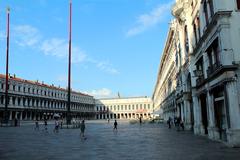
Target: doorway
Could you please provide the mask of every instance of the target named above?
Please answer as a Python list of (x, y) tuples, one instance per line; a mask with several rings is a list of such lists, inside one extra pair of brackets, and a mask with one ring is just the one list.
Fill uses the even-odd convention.
[(207, 136), (208, 132), (208, 121), (207, 110), (206, 95), (207, 94), (204, 94), (200, 96), (201, 106), (201, 110), (202, 124), (204, 128), (204, 132)]
[(216, 98), (214, 103), (214, 107), (215, 117), (216, 127), (218, 128), (219, 132), (220, 139), (224, 141), (227, 141), (227, 133), (226, 135), (227, 123), (226, 112), (224, 102), (224, 98), (222, 97), (223, 98), (219, 97), (221, 98)]

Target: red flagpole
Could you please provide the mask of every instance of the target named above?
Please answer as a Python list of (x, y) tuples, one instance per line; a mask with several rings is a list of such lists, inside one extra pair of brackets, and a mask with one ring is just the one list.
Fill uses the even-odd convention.
[(70, 8), (69, 12), (70, 10), (69, 25), (69, 55), (68, 70), (68, 98), (67, 113), (67, 124), (71, 124), (71, 46), (72, 30), (72, 0), (70, 0), (69, 7), (70, 7), (69, 10)]
[(9, 118), (8, 111), (8, 73), (9, 57), (9, 31), (10, 23), (9, 25), (10, 17), (10, 8), (7, 8), (7, 43), (6, 58), (6, 72), (5, 87), (5, 123), (8, 123)]

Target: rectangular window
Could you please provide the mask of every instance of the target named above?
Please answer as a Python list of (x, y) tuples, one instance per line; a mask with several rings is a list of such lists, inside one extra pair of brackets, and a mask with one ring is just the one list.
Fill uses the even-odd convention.
[(240, 0), (237, 0), (237, 9), (240, 10)]
[(204, 4), (203, 8), (204, 6), (203, 10), (204, 8), (205, 20), (207, 26), (209, 22), (208, 12), (208, 8), (206, 0), (205, 0), (203, 6)]
[(197, 45), (198, 39), (197, 34), (196, 25), (197, 24), (193, 23), (193, 28), (195, 41), (195, 47)]
[(210, 0), (208, 1), (210, 9), (211, 17), (213, 17), (214, 13), (214, 11), (213, 0)]
[(199, 40), (201, 36), (200, 25), (200, 20), (198, 16), (196, 20), (197, 26), (198, 34)]

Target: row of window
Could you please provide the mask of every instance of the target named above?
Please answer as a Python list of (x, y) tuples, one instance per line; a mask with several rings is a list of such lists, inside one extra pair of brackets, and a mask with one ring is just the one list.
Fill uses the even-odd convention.
[[(35, 94), (44, 96), (48, 96), (58, 98), (67, 98), (68, 94), (63, 92), (57, 92), (46, 90), (41, 89), (37, 88), (33, 88), (25, 86), (15, 85), (13, 84), (14, 85), (9, 84), (11, 85), (8, 85), (8, 89), (11, 91), (22, 92), (31, 94)], [(74, 95), (71, 96), (71, 97), (76, 100), (80, 100), (83, 99), (84, 101), (91, 100), (90, 98), (82, 97)], [(5, 84), (0, 82), (2, 84), (0, 85), (2, 90), (6, 89), (5, 88)]]
[(113, 111), (120, 110), (133, 110), (137, 109), (135, 110), (141, 109), (145, 109), (146, 111), (146, 109), (150, 110), (150, 104), (138, 104), (134, 105), (134, 104), (132, 105), (121, 105), (105, 106), (96, 106), (96, 110), (98, 111), (102, 111), (113, 110)]
[[(32, 106), (44, 108), (49, 108), (49, 107), (53, 109), (66, 109), (67, 103), (65, 102), (57, 102), (45, 100), (32, 99), (28, 98), (12, 97), (8, 97), (8, 104), (10, 103), (10, 99), (13, 106), (19, 106), (23, 105), (25, 107), (34, 107)], [(85, 105), (73, 103), (71, 105), (71, 109), (78, 110), (93, 110), (94, 108), (89, 105)], [(5, 97), (3, 96), (2, 96), (0, 98), (0, 104), (5, 104), (4, 99), (5, 101)]]

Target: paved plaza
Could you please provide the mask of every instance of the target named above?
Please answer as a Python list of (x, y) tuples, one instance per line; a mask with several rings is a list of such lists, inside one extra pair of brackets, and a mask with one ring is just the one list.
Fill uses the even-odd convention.
[(86, 140), (80, 140), (80, 129), (63, 129), (58, 133), (53, 133), (53, 125), (49, 125), (49, 129), (48, 133), (44, 132), (42, 125), (40, 131), (34, 131), (34, 124), (26, 124), (16, 128), (0, 128), (0, 160), (71, 160), (108, 160), (159, 160), (216, 160), (236, 160), (240, 158), (240, 149), (234, 148), (229, 148), (220, 143), (211, 141), (205, 137), (197, 136), (194, 135), (190, 132), (178, 132), (173, 129), (169, 130), (164, 124), (144, 124), (140, 126), (139, 124), (129, 124), (129, 122), (123, 121), (119, 122), (119, 128), (118, 132), (113, 132), (112, 128), (113, 124), (112, 120), (108, 125), (107, 121), (87, 121), (86, 126)]

